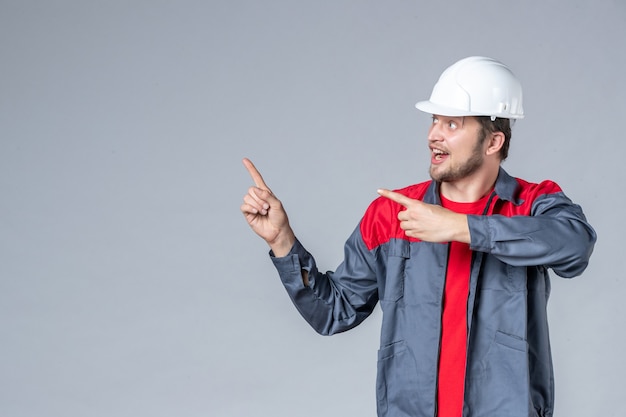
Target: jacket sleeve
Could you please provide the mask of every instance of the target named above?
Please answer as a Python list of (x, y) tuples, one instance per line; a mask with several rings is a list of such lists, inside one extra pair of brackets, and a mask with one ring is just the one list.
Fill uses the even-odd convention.
[[(345, 258), (335, 271), (323, 273), (318, 271), (315, 260), (297, 240), (287, 257), (276, 258), (270, 253), (273, 262), (278, 271), (283, 284), (295, 306), (307, 322), (320, 334), (329, 335), (345, 331), (355, 327), (371, 314), (378, 300), (378, 292), (375, 272), (374, 257), (364, 244), (358, 226), (346, 243), (344, 249)], [(302, 277), (302, 271), (306, 271), (308, 275), (309, 285), (305, 287)]]
[(541, 195), (533, 201), (530, 215), (509, 217), (501, 215), (485, 216), (468, 216), (468, 223), (470, 230), (472, 250), (490, 253), (505, 263), (515, 266), (544, 266), (552, 269), (558, 276), (570, 278), (580, 275), (586, 269), (596, 241), (596, 233), (588, 223), (580, 206), (574, 204), (561, 192)]

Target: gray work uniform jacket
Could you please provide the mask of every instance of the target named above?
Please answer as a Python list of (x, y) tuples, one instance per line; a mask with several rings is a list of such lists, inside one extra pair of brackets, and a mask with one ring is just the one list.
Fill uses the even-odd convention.
[[(468, 329), (466, 375), (463, 417), (543, 417), (552, 415), (554, 400), (553, 372), (546, 311), (550, 288), (548, 269), (563, 277), (579, 276), (587, 266), (596, 238), (580, 207), (565, 196), (558, 185), (550, 181), (534, 184), (510, 176), (502, 168), (484, 215), (468, 216), (473, 254), (467, 308)], [(287, 256), (272, 259), (288, 293), (300, 313), (317, 332), (326, 335), (345, 331), (362, 323), (379, 301), (383, 313), (377, 377), (377, 410), (379, 416), (435, 417), (436, 411), (438, 363), (440, 346), (442, 307), (449, 245), (408, 238), (400, 228), (397, 215), (404, 207), (388, 199), (378, 198), (370, 206), (345, 245), (345, 259), (334, 272), (320, 273), (312, 256), (297, 241)], [(440, 206), (439, 187), (436, 182), (427, 181), (397, 191), (411, 198)], [(302, 270), (308, 272), (309, 286), (303, 286)]]

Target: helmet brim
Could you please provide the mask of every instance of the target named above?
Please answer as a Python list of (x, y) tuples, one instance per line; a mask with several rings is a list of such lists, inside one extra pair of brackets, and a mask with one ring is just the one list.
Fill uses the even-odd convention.
[(525, 115), (498, 114), (487, 114), (476, 112), (462, 110), (448, 107), (429, 101), (420, 101), (414, 106), (419, 110), (426, 113), (436, 115), (452, 117), (475, 116), (484, 116), (513, 119), (522, 119)]

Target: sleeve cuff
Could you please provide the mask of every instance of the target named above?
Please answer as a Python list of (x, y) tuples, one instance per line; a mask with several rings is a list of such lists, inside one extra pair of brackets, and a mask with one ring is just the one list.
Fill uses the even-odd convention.
[(279, 272), (290, 273), (296, 272), (300, 274), (302, 269), (309, 270), (306, 266), (302, 266), (306, 263), (306, 261), (310, 256), (299, 241), (298, 242), (297, 238), (289, 253), (283, 257), (276, 257), (272, 251), (269, 251), (269, 255), (273, 263)]
[(485, 252), (489, 253), (492, 249), (491, 244), (491, 231), (488, 216), (468, 215), (467, 217), (468, 221), (468, 225), (470, 232), (470, 249), (476, 251)]

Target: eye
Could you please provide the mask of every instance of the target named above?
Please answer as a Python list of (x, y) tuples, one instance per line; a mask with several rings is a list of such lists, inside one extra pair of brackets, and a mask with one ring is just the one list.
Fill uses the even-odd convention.
[(455, 130), (458, 126), (456, 121), (452, 121), (452, 120), (448, 122), (448, 128), (452, 130)]
[(432, 124), (436, 124), (440, 121), (439, 120), (436, 116), (432, 116)]

